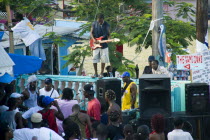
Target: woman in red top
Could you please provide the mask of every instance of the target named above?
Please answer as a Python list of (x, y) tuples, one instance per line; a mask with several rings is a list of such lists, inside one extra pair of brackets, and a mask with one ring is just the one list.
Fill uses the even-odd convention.
[(151, 126), (153, 131), (154, 132), (150, 133), (149, 138), (149, 140), (165, 140), (164, 129), (164, 124), (165, 126), (164, 122), (164, 118), (163, 115), (159, 114), (156, 114), (152, 117), (151, 122)]
[[(43, 110), (39, 111), (39, 113), (41, 113), (43, 118), (49, 127), (49, 128), (53, 130), (57, 133), (58, 133), (58, 128), (56, 122), (56, 118), (54, 117), (56, 117), (61, 120), (64, 120), (64, 117), (58, 105), (57, 101), (54, 101), (54, 99), (48, 96), (45, 96), (42, 101), (44, 108)], [(50, 109), (51, 105), (54, 105), (57, 109), (58, 110)]]

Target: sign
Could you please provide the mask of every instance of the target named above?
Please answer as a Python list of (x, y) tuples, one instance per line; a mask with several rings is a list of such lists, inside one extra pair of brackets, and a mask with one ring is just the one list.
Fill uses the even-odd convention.
[(203, 56), (201, 55), (177, 55), (176, 58), (177, 66), (177, 70), (197, 70), (204, 69), (204, 65), (203, 61), (204, 63)]
[(201, 83), (206, 83), (210, 85), (210, 77), (209, 79), (210, 75), (210, 50), (209, 52), (208, 50), (203, 52), (199, 53), (193, 55), (201, 55), (203, 56), (203, 60), (204, 68), (199, 70), (192, 70), (192, 82)]

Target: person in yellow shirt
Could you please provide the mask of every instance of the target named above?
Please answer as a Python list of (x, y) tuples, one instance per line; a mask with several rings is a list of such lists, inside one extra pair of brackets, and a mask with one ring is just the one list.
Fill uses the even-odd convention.
[(122, 77), (124, 84), (122, 91), (122, 103), (121, 108), (122, 112), (124, 110), (133, 109), (138, 107), (138, 104), (136, 100), (137, 98), (137, 87), (135, 83), (135, 81), (134, 83), (131, 79), (130, 81), (130, 73), (128, 72), (124, 72), (122, 76)]

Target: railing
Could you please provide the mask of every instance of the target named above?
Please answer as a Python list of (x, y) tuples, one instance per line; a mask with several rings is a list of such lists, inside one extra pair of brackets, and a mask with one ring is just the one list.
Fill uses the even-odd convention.
[[(47, 78), (51, 78), (53, 81), (54, 88), (60, 93), (58, 94), (62, 94), (62, 90), (65, 88), (69, 88), (73, 89), (74, 93), (74, 99), (77, 99), (80, 104), (81, 108), (86, 111), (87, 99), (84, 98), (83, 92), (83, 88), (85, 84), (89, 83), (93, 84), (94, 89), (97, 93), (96, 81), (97, 83), (98, 78), (92, 78), (88, 76), (74, 76), (54, 75), (36, 75), (38, 79), (37, 84), (38, 89), (39, 89), (44, 87), (44, 80)], [(172, 110), (173, 112), (178, 111), (185, 111), (185, 83), (190, 83), (190, 81), (171, 81), (171, 102)], [(17, 80), (16, 88), (17, 90), (16, 91), (20, 93), (24, 90), (27, 83), (27, 78), (28, 80), (29, 75), (21, 75)], [(137, 85), (138, 87), (139, 83), (139, 80), (137, 79), (132, 79)], [(110, 79), (109, 77), (105, 77), (102, 79)], [(121, 87), (123, 86), (123, 82), (121, 82)], [(120, 79), (122, 78), (117, 78)], [(97, 95), (96, 93), (95, 96)]]

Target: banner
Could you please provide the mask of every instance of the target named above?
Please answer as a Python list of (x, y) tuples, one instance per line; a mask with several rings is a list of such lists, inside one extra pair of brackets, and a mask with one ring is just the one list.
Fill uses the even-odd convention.
[(176, 58), (177, 66), (177, 70), (199, 70), (204, 68), (204, 64), (203, 61), (204, 63), (203, 56), (201, 55), (177, 55)]

